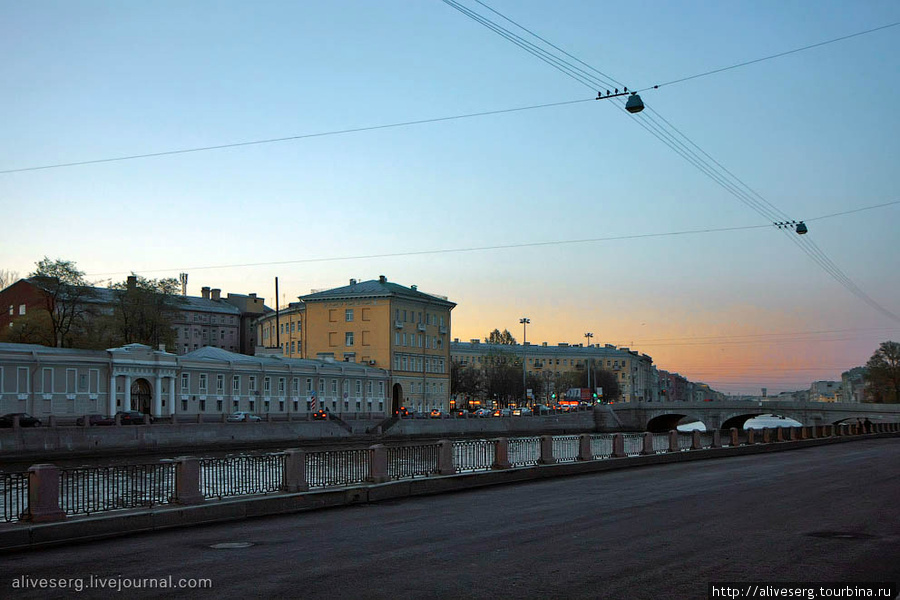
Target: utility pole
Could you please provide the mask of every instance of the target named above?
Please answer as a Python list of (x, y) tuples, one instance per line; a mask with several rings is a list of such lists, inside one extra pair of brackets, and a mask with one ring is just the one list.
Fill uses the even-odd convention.
[(593, 398), (592, 375), (592, 360), (589, 355), (590, 341), (594, 333), (588, 332), (584, 334), (587, 340), (588, 354), (587, 360), (588, 362), (588, 388), (591, 394), (591, 398)]
[(519, 322), (523, 325), (523, 404), (528, 405), (526, 382), (526, 378), (527, 348), (526, 344), (527, 338), (527, 326), (530, 322), (530, 318), (522, 317)]

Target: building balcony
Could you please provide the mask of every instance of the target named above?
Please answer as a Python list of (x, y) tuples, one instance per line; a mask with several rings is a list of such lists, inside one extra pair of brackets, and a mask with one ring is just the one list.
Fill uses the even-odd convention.
[(403, 322), (399, 320), (395, 320), (394, 325), (396, 329), (402, 329), (403, 327)]
[(425, 332), (426, 330), (426, 326), (424, 323), (420, 323), (417, 325), (417, 329), (420, 331)]
[(442, 334), (448, 334), (446, 326), (439, 326), (439, 333)]

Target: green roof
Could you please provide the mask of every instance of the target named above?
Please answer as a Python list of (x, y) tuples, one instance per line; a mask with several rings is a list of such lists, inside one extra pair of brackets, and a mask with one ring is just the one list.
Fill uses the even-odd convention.
[(349, 285), (329, 290), (322, 291), (299, 297), (304, 302), (309, 302), (350, 299), (385, 297), (394, 297), (445, 306), (451, 309), (457, 305), (445, 298), (424, 293), (414, 288), (407, 287), (381, 279), (353, 283)]

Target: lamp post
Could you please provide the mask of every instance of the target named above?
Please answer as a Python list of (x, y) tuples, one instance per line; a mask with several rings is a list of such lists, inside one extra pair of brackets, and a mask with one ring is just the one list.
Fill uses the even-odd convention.
[(530, 322), (530, 318), (522, 317), (519, 322), (523, 325), (523, 402), (526, 406), (528, 404), (527, 399), (526, 376), (527, 349), (526, 345), (527, 339), (527, 326)]
[[(591, 398), (593, 398), (593, 389), (591, 384), (592, 374), (592, 361), (590, 357), (588, 351), (587, 363), (588, 361), (588, 389), (591, 394)], [(587, 346), (589, 350), (591, 344), (590, 341), (594, 333), (588, 332), (584, 334), (587, 340)]]

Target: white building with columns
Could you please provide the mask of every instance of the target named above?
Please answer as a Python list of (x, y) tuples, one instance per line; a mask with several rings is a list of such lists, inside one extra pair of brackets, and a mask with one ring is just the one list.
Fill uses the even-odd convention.
[(55, 348), (37, 345), (0, 343), (0, 414), (27, 413), (37, 417), (75, 417), (88, 414), (114, 415), (118, 411), (138, 411), (156, 417), (186, 414), (221, 414), (242, 411), (285, 416), (291, 414), (305, 415), (317, 408), (326, 408), (334, 414), (384, 414), (389, 375), (387, 371), (361, 364), (330, 361), (242, 355), (207, 346), (180, 356), (136, 343), (103, 351)]

